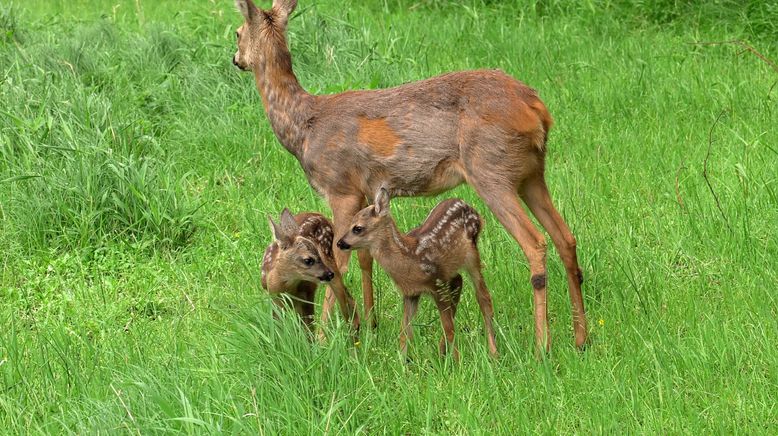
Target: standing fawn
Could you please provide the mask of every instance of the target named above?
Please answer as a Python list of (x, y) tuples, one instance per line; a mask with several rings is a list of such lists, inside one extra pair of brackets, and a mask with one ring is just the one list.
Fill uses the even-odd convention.
[(279, 226), (269, 217), (269, 221), (274, 240), (264, 252), (261, 270), (261, 285), (271, 294), (276, 305), (282, 307), (286, 304), (279, 294), (287, 294), (295, 311), (299, 314), (308, 331), (312, 333), (312, 325), (314, 314), (314, 297), (319, 282), (329, 283), (327, 295), (336, 298), (345, 320), (352, 320), (354, 331), (359, 329), (359, 319), (353, 299), (344, 285), (332, 251), (334, 235), (332, 225), (324, 216), (314, 213), (302, 213), (292, 216), (288, 209), (283, 209)]
[[(274, 0), (270, 10), (259, 10), (251, 0), (235, 0), (246, 21), (237, 31), (238, 50), (232, 61), (239, 69), (252, 72), (271, 126), (282, 145), (299, 160), (309, 182), (327, 201), (332, 211), (336, 234), (343, 234), (352, 217), (367, 204), (366, 199), (384, 184), (392, 196), (417, 196), (438, 194), (465, 182), (471, 185), (518, 244), (528, 259), (531, 283), (534, 291), (535, 335), (538, 348), (548, 350), (550, 346), (546, 301), (546, 240), (533, 224), (520, 203), (521, 198), (549, 234), (564, 263), (572, 306), (576, 345), (582, 347), (586, 341), (587, 329), (581, 286), (583, 278), (577, 259), (575, 238), (553, 204), (544, 177), (547, 138), (553, 120), (535, 90), (498, 70), (481, 70), (450, 73), (388, 89), (352, 91), (331, 95), (311, 95), (303, 89), (293, 72), (291, 55), (286, 42), (287, 22), (297, 4), (297, 0)], [(358, 252), (366, 317), (370, 317), (373, 304), (372, 259), (364, 249)], [(336, 252), (341, 273), (347, 270), (349, 252)]]
[(389, 211), (389, 193), (382, 187), (377, 194), (373, 205), (366, 207), (354, 216), (345, 233), (337, 242), (337, 247), (343, 250), (366, 248), (398, 286), (403, 297), (404, 312), (400, 340), (400, 347), (403, 355), (407, 355), (407, 343), (412, 337), (412, 320), (417, 310), (421, 294), (430, 293), (440, 313), (444, 336), (440, 343), (441, 354), (451, 349), (457, 359), (458, 353), (454, 344), (454, 319), (461, 292), (462, 280), (459, 270), (465, 269), (474, 283), (477, 298), (484, 320), (490, 355), (497, 357), (497, 352), (492, 322), (493, 312), (491, 297), (483, 279), (477, 241), (482, 225), (482, 219), (473, 208), (460, 199), (449, 199), (438, 204), (430, 213), (422, 225), (404, 235), (398, 229)]

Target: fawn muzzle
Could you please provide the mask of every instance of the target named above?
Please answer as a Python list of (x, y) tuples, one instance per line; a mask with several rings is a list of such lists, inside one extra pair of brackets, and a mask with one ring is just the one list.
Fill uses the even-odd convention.
[(341, 238), (336, 244), (339, 249), (343, 250), (347, 250), (351, 249), (351, 245), (345, 242), (343, 238)]
[(330, 271), (328, 271), (318, 278), (323, 282), (327, 282), (331, 281), (334, 277), (334, 272)]

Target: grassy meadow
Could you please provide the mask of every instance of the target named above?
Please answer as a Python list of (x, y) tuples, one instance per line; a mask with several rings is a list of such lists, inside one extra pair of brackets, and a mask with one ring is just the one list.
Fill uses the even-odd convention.
[[(240, 16), (231, 0), (185, 2), (141, 0), (0, 1), (0, 433), (104, 434), (205, 433), (272, 434), (366, 433), (505, 434), (544, 433), (777, 434), (778, 418), (778, 70), (736, 44), (700, 45), (694, 41), (744, 40), (768, 60), (778, 61), (778, 7), (774, 2), (674, 1), (301, 0), (288, 32), (296, 72), (303, 86), (313, 94), (392, 86), (452, 70), (499, 67), (538, 90), (557, 122), (550, 135), (547, 179), (556, 204), (577, 237), (591, 341), (584, 353), (575, 350), (564, 270), (553, 247), (549, 251), (549, 308), (553, 341), (551, 356), (535, 359), (531, 287), (525, 256), (467, 185), (436, 198), (399, 198), (391, 206), (401, 228), (412, 228), (444, 197), (461, 196), (482, 212), (487, 223), (480, 245), (495, 308), (500, 360), (488, 359), (480, 312), (468, 282), (456, 320), (461, 363), (438, 358), (439, 321), (432, 302), (422, 302), (407, 366), (396, 351), (402, 303), (390, 280), (377, 269), (378, 330), (362, 330), (360, 347), (350, 345), (345, 324), (333, 325), (327, 344), (309, 344), (292, 317), (275, 322), (260, 284), (260, 256), (271, 239), (266, 217), (283, 209), (330, 211), (307, 183), (297, 161), (279, 145), (268, 123), (251, 74), (241, 74), (231, 63)], [(361, 301), (355, 262), (346, 282)]]

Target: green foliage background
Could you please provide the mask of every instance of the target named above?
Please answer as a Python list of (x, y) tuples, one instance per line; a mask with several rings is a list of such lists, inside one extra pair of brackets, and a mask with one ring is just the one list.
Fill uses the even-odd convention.
[[(601, 1), (301, 0), (288, 35), (301, 84), (316, 93), (391, 86), (456, 69), (500, 68), (539, 90), (557, 122), (549, 141), (548, 181), (558, 207), (577, 236), (592, 340), (584, 354), (574, 350), (564, 271), (552, 249), (548, 268), (553, 354), (540, 362), (533, 352), (531, 295), (526, 262), (518, 248), (468, 186), (432, 199), (400, 199), (392, 207), (402, 229), (415, 226), (441, 197), (459, 195), (483, 212), (488, 223), (480, 246), (495, 304), (501, 360), (488, 359), (479, 312), (468, 286), (458, 316), (459, 364), (438, 358), (435, 351), (440, 330), (433, 306), (422, 304), (409, 366), (396, 354), (401, 302), (387, 276), (378, 272), (379, 329), (362, 332), (361, 347), (349, 346), (345, 325), (334, 326), (327, 345), (310, 345), (290, 318), (275, 324), (259, 282), (260, 255), (270, 239), (265, 217), (283, 209), (328, 211), (306, 182), (296, 160), (281, 148), (269, 127), (250, 74), (240, 74), (230, 63), (240, 18), (231, 1), (59, 0), (0, 3), (0, 430), (11, 433), (287, 433), (701, 433), (774, 434), (778, 426), (778, 305), (775, 292), (778, 284), (778, 73), (767, 63), (733, 45), (696, 45), (691, 42), (744, 40), (769, 59), (778, 59), (778, 5), (759, 1)], [(358, 275), (352, 271), (347, 284), (358, 295)]]

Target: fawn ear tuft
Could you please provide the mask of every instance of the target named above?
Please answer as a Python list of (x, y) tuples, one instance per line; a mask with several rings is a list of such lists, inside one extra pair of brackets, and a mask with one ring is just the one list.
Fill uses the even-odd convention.
[(254, 4), (252, 0), (235, 0), (236, 7), (241, 13), (244, 17), (247, 22), (250, 22), (256, 14), (258, 10)]
[(381, 187), (376, 194), (374, 201), (374, 210), (377, 216), (383, 216), (387, 214), (389, 210), (389, 202), (390, 200), (388, 192), (384, 187)]

